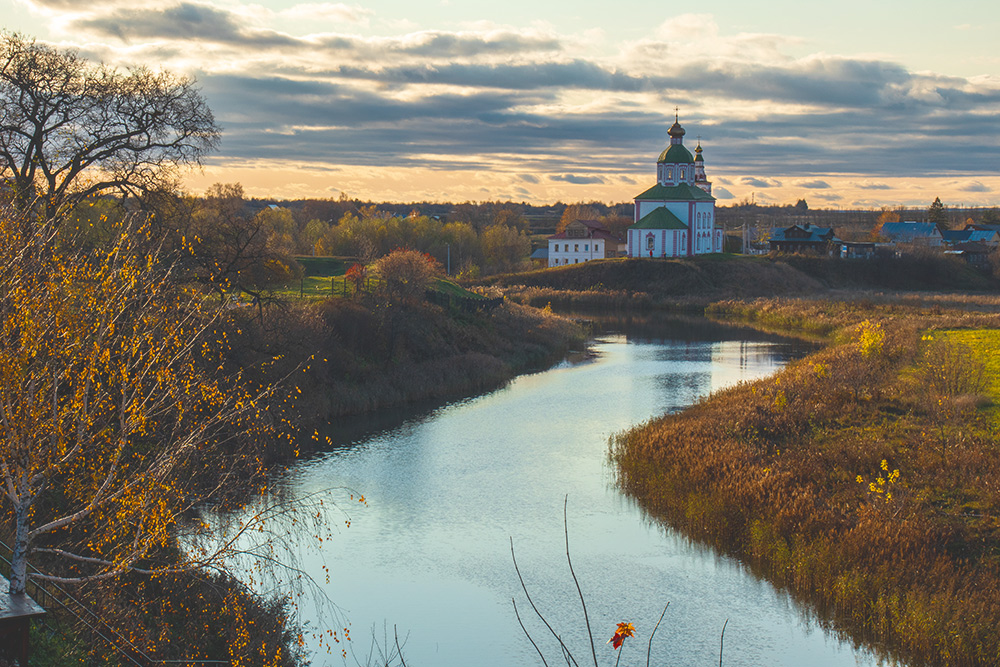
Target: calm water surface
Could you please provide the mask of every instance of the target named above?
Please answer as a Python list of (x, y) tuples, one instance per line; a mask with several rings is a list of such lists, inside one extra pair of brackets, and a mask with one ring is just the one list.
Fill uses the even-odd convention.
[[(580, 662), (592, 662), (579, 602), (566, 564), (563, 531), (563, 500), (568, 495), (568, 524), (574, 568), (584, 590), (601, 664), (614, 665), (613, 650), (605, 642), (622, 619), (634, 622), (639, 640), (625, 645), (622, 664), (644, 665), (646, 640), (665, 603), (671, 603), (654, 642), (652, 664), (686, 666), (718, 664), (719, 632), (727, 619), (725, 662), (726, 667), (839, 667), (880, 664), (878, 660), (825, 631), (785, 595), (753, 577), (734, 560), (717, 555), (650, 521), (634, 503), (616, 490), (606, 457), (610, 435), (666, 412), (675, 411), (720, 388), (770, 374), (802, 350), (789, 343), (747, 339), (742, 333), (675, 323), (660, 334), (605, 334), (595, 341), (591, 358), (565, 362), (550, 370), (518, 378), (503, 389), (410, 418), (390, 428), (352, 436), (326, 452), (296, 465), (282, 485), (292, 499), (334, 487), (349, 487), (366, 495), (368, 507), (353, 506), (341, 495), (340, 506), (349, 509), (351, 524), (318, 547), (304, 545), (299, 555), (303, 568), (323, 583), (328, 566), (331, 576), (324, 588), (350, 626), (354, 652), (365, 661), (374, 628), (380, 642), (397, 628), (409, 667), (511, 667), (542, 664), (517, 623), (510, 600), (514, 597), (531, 634), (542, 646), (550, 665), (563, 664), (553, 640), (528, 607), (511, 562), (510, 538), (532, 597)], [(317, 652), (313, 664), (343, 665), (341, 656)], [(313, 630), (338, 623), (327, 615), (309, 620)], [(344, 521), (338, 509), (329, 508), (331, 524)], [(702, 340), (686, 340), (695, 328)]]

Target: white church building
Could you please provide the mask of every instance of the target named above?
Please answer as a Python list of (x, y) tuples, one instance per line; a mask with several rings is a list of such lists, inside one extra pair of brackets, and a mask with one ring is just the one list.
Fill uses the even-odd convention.
[(669, 128), (670, 144), (660, 155), (657, 162), (657, 184), (635, 197), (635, 223), (627, 229), (627, 252), (629, 257), (661, 258), (666, 257), (686, 257), (701, 254), (723, 252), (723, 231), (715, 226), (715, 199), (711, 194), (711, 183), (707, 180), (700, 141), (694, 155), (683, 145), (684, 130), (675, 115), (675, 123)]

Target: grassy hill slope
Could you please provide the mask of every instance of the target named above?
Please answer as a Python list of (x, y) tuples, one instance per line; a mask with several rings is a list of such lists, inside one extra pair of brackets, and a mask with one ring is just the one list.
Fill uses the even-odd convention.
[(493, 277), (488, 283), (505, 289), (511, 297), (533, 305), (543, 305), (547, 302), (587, 306), (613, 300), (623, 304), (623, 299), (635, 305), (652, 307), (676, 304), (702, 304), (721, 299), (809, 295), (831, 290), (954, 291), (996, 291), (1000, 284), (995, 278), (973, 269), (957, 258), (941, 255), (925, 255), (867, 261), (808, 256), (751, 257), (734, 255), (711, 255), (687, 259), (667, 260), (627, 259), (601, 260), (575, 265)]

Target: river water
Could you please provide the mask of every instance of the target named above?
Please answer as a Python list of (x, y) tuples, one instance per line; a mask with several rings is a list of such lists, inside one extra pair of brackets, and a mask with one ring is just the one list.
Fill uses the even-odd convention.
[[(352, 639), (327, 655), (312, 636), (306, 637), (316, 665), (342, 665), (341, 647), (351, 646), (347, 664), (367, 663), (374, 631), (376, 655), (398, 636), (408, 667), (513, 667), (542, 664), (515, 617), (512, 600), (551, 665), (565, 664), (556, 643), (526, 602), (511, 559), (511, 538), (519, 567), (533, 600), (581, 665), (593, 663), (580, 603), (565, 556), (563, 509), (566, 500), (572, 562), (585, 596), (600, 665), (614, 665), (615, 654), (607, 642), (619, 621), (633, 622), (637, 638), (626, 642), (621, 664), (645, 665), (647, 639), (665, 604), (670, 603), (653, 643), (651, 664), (689, 667), (719, 664), (720, 632), (725, 622), (725, 666), (836, 667), (880, 665), (876, 657), (839, 639), (783, 593), (756, 578), (736, 561), (719, 555), (652, 521), (615, 487), (606, 454), (610, 435), (667, 412), (676, 411), (723, 387), (771, 374), (802, 351), (801, 345), (762, 338), (758, 333), (685, 322), (650, 327), (614, 326), (594, 340), (591, 351), (548, 370), (518, 378), (499, 391), (407, 416), (393, 415), (390, 425), (361, 421), (331, 430), (332, 448), (296, 464), (280, 484), (289, 501), (327, 492), (335, 501), (316, 511), (327, 527), (342, 526), (321, 543), (308, 537), (295, 547), (297, 564), (317, 580), (337, 610), (320, 614), (306, 595), (298, 606), (312, 631), (349, 627)], [(341, 487), (365, 494), (367, 506), (351, 501)]]

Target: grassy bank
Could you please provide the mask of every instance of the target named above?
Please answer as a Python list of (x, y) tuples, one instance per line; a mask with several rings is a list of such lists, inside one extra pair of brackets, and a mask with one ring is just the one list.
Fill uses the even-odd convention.
[[(335, 299), (319, 302), (300, 301), (267, 310), (261, 319), (250, 309), (234, 320), (226, 334), (234, 350), (227, 362), (235, 368), (254, 368), (261, 360), (270, 360), (267, 379), (284, 378), (287, 402), (275, 406), (278, 419), (289, 419), (303, 426), (420, 401), (441, 400), (469, 395), (498, 387), (519, 373), (542, 368), (558, 360), (570, 349), (582, 349), (586, 337), (581, 327), (549, 312), (508, 302), (493, 310), (479, 312), (439, 306), (426, 302), (389, 304), (372, 299)], [(269, 463), (281, 462), (291, 455), (292, 444), (278, 444), (269, 457)]]
[(995, 315), (951, 310), (928, 316), (921, 307), (899, 304), (884, 310), (871, 304), (773, 302), (771, 311), (787, 325), (824, 319), (836, 343), (766, 380), (725, 390), (682, 413), (661, 418), (616, 437), (610, 454), (617, 466), (620, 485), (652, 514), (698, 539), (743, 559), (750, 567), (813, 606), (856, 640), (865, 640), (916, 665), (997, 665), (1000, 653), (1000, 463), (996, 418), (989, 406), (998, 396), (995, 361), (985, 367), (978, 359), (999, 353), (998, 336)]
[(724, 299), (752, 299), (762, 297), (793, 297), (840, 291), (996, 291), (998, 284), (994, 278), (978, 272), (956, 258), (938, 254), (930, 254), (868, 261), (843, 260), (826, 257), (783, 255), (753, 257), (734, 255), (712, 255), (673, 260), (627, 259), (600, 260), (575, 265), (493, 277), (487, 283), (502, 288), (510, 299), (540, 307), (549, 302), (571, 308), (642, 308), (693, 309)]

